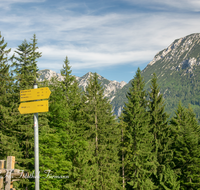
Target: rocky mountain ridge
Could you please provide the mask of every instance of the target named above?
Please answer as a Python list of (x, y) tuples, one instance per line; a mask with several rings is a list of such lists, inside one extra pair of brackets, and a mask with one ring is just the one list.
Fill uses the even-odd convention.
[(153, 66), (156, 62), (157, 64), (162, 63), (162, 69), (167, 70), (165, 69), (169, 69), (172, 71), (171, 76), (173, 72), (179, 71), (183, 71), (182, 75), (186, 75), (187, 73), (191, 73), (193, 77), (194, 76), (193, 69), (195, 69), (194, 66), (200, 65), (200, 51), (199, 53), (200, 45), (200, 33), (195, 33), (181, 38), (176, 40), (165, 49), (156, 54), (154, 58), (147, 66), (143, 71), (143, 73), (151, 66)]
[(165, 49), (156, 54), (154, 58), (148, 65), (152, 65), (161, 59), (167, 60), (171, 60), (172, 59), (177, 62), (181, 57), (184, 60), (186, 60), (188, 56), (191, 51), (196, 45), (200, 43), (200, 34), (198, 33), (196, 33), (176, 40)]
[[(127, 83), (123, 81), (119, 82), (115, 81), (116, 80), (112, 81), (107, 79), (98, 74), (98, 79), (102, 84), (105, 89), (104, 92), (104, 96), (108, 98), (110, 101), (111, 103), (114, 98), (116, 93), (119, 89), (123, 88), (123, 86), (127, 84)], [(41, 75), (40, 76), (38, 79), (39, 82), (44, 81), (42, 80), (46, 79), (50, 81), (52, 77), (55, 77), (60, 81), (64, 80), (64, 77), (59, 73), (55, 73), (57, 72), (48, 69), (44, 69), (37, 72)], [(74, 76), (78, 82), (80, 87), (85, 91), (88, 84), (88, 80), (93, 73), (91, 72), (89, 72), (84, 75), (85, 76), (80, 77)]]
[[(189, 103), (194, 110), (197, 115), (200, 113), (200, 76), (200, 33), (196, 33), (181, 38), (176, 40), (172, 43), (165, 49), (157, 53), (153, 59), (145, 68), (141, 73), (144, 78), (145, 84), (146, 82), (145, 89), (150, 89), (151, 79), (154, 72), (155, 72), (158, 78), (158, 83), (160, 87), (160, 90), (165, 100), (166, 108), (169, 114), (174, 113), (174, 110), (177, 106), (179, 101), (182, 101), (183, 105), (187, 107)], [(130, 82), (118, 91), (115, 97), (112, 102), (116, 107), (115, 113), (117, 110), (121, 110), (124, 104), (127, 100), (125, 95), (131, 85)]]

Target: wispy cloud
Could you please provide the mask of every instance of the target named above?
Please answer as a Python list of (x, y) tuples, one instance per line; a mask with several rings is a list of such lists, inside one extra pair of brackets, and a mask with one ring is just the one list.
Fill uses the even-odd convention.
[(32, 3), (43, 3), (47, 0), (1, 0), (0, 3), (0, 8), (2, 9), (1, 11), (5, 10), (7, 11), (12, 10), (13, 7), (11, 7), (17, 4), (21, 4)]
[[(64, 61), (65, 56), (68, 56), (70, 60), (73, 60), (73, 69), (90, 68), (106, 67), (108, 66), (120, 64), (125, 63), (130, 63), (134, 64), (133, 60), (136, 61), (140, 62), (141, 60), (146, 61), (150, 59), (151, 59), (151, 55), (156, 52), (148, 51), (137, 51), (117, 53), (95, 52), (90, 51), (86, 50), (74, 49), (71, 48), (67, 49), (67, 48), (63, 50), (61, 49), (58, 51), (57, 47), (51, 47), (47, 46), (49, 47), (41, 47), (40, 49), (43, 53), (43, 57), (48, 57), (53, 62), (48, 64), (53, 67), (53, 66), (58, 59), (59, 57), (63, 57), (63, 61)], [(63, 65), (63, 62), (59, 62), (59, 64), (57, 61), (57, 65)], [(145, 53), (146, 57), (144, 59), (144, 55)]]
[(200, 9), (200, 1), (198, 0), (180, 0), (176, 1), (172, 0), (167, 0), (163, 1), (157, 0), (150, 0), (152, 1), (146, 0), (142, 0), (138, 1), (134, 0), (124, 0), (132, 5), (138, 6), (136, 5), (141, 5), (146, 8), (150, 8), (152, 10), (170, 11), (174, 11), (175, 8), (177, 12), (181, 10), (184, 11), (199, 11)]
[(11, 4), (22, 3), (33, 3), (31, 2), (37, 3), (41, 3), (47, 1), (45, 0), (1, 0), (0, 2), (0, 6), (11, 5)]

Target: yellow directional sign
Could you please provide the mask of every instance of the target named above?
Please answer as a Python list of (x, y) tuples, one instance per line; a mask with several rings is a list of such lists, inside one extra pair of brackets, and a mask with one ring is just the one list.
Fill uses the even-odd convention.
[(43, 100), (45, 101), (37, 101), (24, 103), (20, 103), (19, 107), (18, 109), (21, 114), (35, 113), (42, 112), (48, 112), (49, 110), (48, 104), (48, 100)]
[(48, 87), (44, 87), (42, 88), (33, 89), (25, 90), (20, 90), (20, 101), (27, 101), (34, 100), (45, 99), (49, 98), (49, 97), (51, 93), (51, 92)]

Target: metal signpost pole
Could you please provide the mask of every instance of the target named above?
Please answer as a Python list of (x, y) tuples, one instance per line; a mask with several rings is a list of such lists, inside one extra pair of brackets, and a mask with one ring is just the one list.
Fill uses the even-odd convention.
[[(38, 112), (47, 112), (49, 111), (48, 100), (39, 101), (37, 100), (45, 99), (49, 98), (49, 97), (51, 93), (50, 89), (48, 87), (38, 88), (38, 87), (35, 80), (34, 82), (33, 89), (21, 90), (20, 91), (20, 102), (23, 102), (19, 105), (18, 109), (21, 114), (25, 114), (34, 113), (34, 142), (35, 162), (35, 190), (39, 190), (39, 177), (40, 179), (39, 172), (39, 143), (38, 116)], [(32, 100), (35, 102), (25, 102), (23, 101), (29, 101)], [(0, 184), (1, 186), (1, 182), (0, 180)], [(0, 179), (1, 181), (1, 177)]]
[[(38, 126), (38, 113), (34, 113), (34, 144), (35, 160), (35, 190), (39, 190), (39, 141)], [(35, 80), (33, 88), (36, 89), (37, 89), (38, 86), (37, 85)]]

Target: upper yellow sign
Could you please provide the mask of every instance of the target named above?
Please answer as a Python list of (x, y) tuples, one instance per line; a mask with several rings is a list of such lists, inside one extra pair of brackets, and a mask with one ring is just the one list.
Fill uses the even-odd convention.
[(33, 89), (25, 90), (20, 90), (20, 101), (27, 101), (34, 100), (45, 99), (49, 98), (49, 97), (51, 93), (51, 92), (48, 87), (44, 87), (42, 88)]

